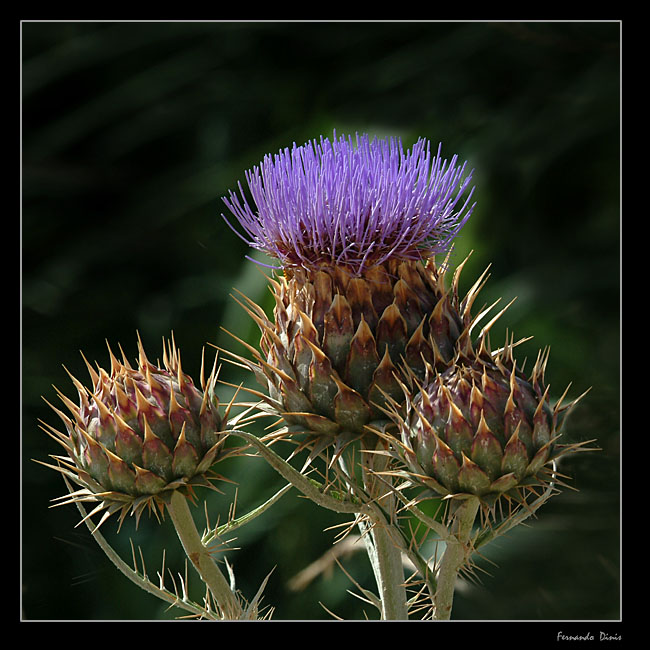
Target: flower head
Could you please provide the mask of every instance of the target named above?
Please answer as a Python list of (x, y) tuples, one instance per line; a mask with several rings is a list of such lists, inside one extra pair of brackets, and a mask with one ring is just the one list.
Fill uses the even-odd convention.
[(100, 502), (94, 512), (106, 510), (105, 516), (120, 511), (120, 522), (131, 510), (138, 518), (147, 507), (153, 511), (176, 489), (191, 498), (195, 486), (211, 487), (211, 467), (223, 456), (224, 422), (218, 411), (219, 404), (215, 393), (216, 363), (209, 378), (205, 382), (202, 368), (200, 389), (181, 368), (180, 353), (173, 341), (163, 348), (163, 366), (159, 367), (148, 360), (139, 340), (139, 361), (136, 369), (125, 359), (121, 363), (110, 351), (111, 373), (101, 368), (96, 371), (88, 364), (93, 390), (85, 388), (77, 378), (71, 377), (80, 397), (78, 405), (59, 391), (59, 396), (70, 412), (69, 416), (52, 406), (64, 423), (66, 431), (61, 432), (44, 423), (44, 430), (65, 448), (66, 456), (55, 456), (58, 465), (49, 465), (82, 488), (65, 497), (66, 502), (85, 501)]
[(353, 137), (325, 138), (282, 150), (273, 156), (267, 155), (260, 164), (247, 171), (245, 175), (256, 210), (250, 206), (239, 183), (240, 196), (232, 191), (223, 200), (245, 231), (245, 236), (236, 231), (249, 245), (278, 259), (283, 267), (297, 266), (312, 270), (328, 265), (343, 267), (353, 275), (361, 275), (364, 269), (390, 259), (415, 260), (445, 251), (469, 217), (475, 204), (470, 205), (474, 187), (462, 203), (461, 199), (471, 180), (471, 172), (464, 176), (467, 162), (458, 167), (456, 154), (450, 162), (441, 160), (440, 150), (432, 157), (428, 140), (420, 139), (406, 153), (399, 138), (371, 139), (365, 134)]

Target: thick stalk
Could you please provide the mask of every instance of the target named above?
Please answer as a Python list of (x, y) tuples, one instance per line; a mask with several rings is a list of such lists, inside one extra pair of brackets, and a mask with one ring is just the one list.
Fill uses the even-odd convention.
[(386, 468), (386, 457), (369, 453), (364, 457), (364, 487), (368, 495), (377, 501), (388, 515), (390, 519), (384, 523), (374, 519), (370, 532), (362, 530), (365, 534), (366, 546), (377, 584), (381, 601), (381, 620), (408, 620), (408, 613), (401, 549), (394, 541), (388, 529), (395, 517), (395, 498), (386, 486), (386, 480), (380, 481), (371, 475), (371, 471), (380, 471)]
[[(392, 495), (378, 499), (383, 493), (390, 492), (390, 485), (384, 478), (383, 482), (371, 476), (371, 469), (378, 471), (385, 469), (386, 461), (384, 457), (369, 453), (363, 455), (367, 457), (364, 471), (364, 480), (371, 491), (362, 497), (355, 488), (356, 482), (348, 473), (342, 455), (338, 460), (351, 490), (351, 494), (339, 494), (333, 490), (324, 491), (324, 486), (300, 473), (255, 436), (246, 432), (237, 430), (231, 433), (244, 439), (256, 448), (275, 470), (306, 496), (319, 505), (339, 513), (352, 513), (365, 515), (359, 525), (367, 547), (369, 556), (381, 595), (383, 619), (402, 620), (407, 618), (406, 596), (400, 547), (401, 535), (400, 531), (390, 529), (390, 520), (395, 507), (395, 501)], [(377, 504), (365, 502), (368, 495), (377, 500)], [(382, 509), (388, 512), (388, 520), (383, 516)]]
[(381, 620), (408, 620), (408, 613), (406, 603), (406, 593), (404, 585), (404, 576), (400, 550), (394, 544), (388, 532), (379, 525), (375, 525), (370, 532), (371, 542), (367, 546), (378, 587), (381, 600)]
[(207, 548), (203, 545), (188, 505), (186, 497), (178, 492), (174, 491), (167, 508), (179, 538), (188, 557), (201, 578), (205, 582), (226, 619), (240, 619), (243, 613), (241, 605), (221, 572), (212, 558)]
[(437, 588), (434, 598), (436, 620), (450, 620), (457, 574), (467, 559), (471, 551), (469, 543), (473, 526), (479, 506), (479, 500), (475, 497), (471, 497), (460, 502), (456, 507), (451, 528), (452, 538), (447, 540), (446, 548), (441, 561), (437, 577)]

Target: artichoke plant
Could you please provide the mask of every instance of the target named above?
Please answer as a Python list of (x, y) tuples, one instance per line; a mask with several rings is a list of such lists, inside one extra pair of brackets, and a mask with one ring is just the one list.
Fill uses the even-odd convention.
[[(469, 566), (475, 550), (533, 514), (560, 483), (554, 461), (583, 446), (559, 443), (567, 409), (562, 398), (552, 406), (544, 376), (548, 353), (541, 351), (529, 377), (514, 359), (514, 338), (497, 351), (490, 350), (490, 329), (507, 307), (495, 315), (474, 335), (477, 326), (496, 304), (472, 314), (474, 304), (486, 280), (487, 269), (461, 299), (459, 287), (463, 261), (449, 278), (452, 242), (473, 212), (471, 174), (455, 155), (448, 163), (422, 138), (406, 152), (398, 138), (374, 139), (360, 135), (315, 141), (270, 155), (246, 174), (254, 208), (241, 187), (223, 199), (244, 232), (229, 224), (247, 243), (279, 261), (268, 281), (275, 305), (271, 316), (243, 294), (240, 303), (261, 329), (259, 347), (247, 345), (252, 359), (225, 351), (255, 374), (263, 390), (249, 389), (259, 400), (232, 420), (218, 412), (216, 362), (206, 382), (202, 368), (200, 388), (183, 371), (175, 343), (163, 344), (163, 364), (149, 362), (140, 341), (137, 368), (110, 353), (111, 372), (89, 366), (92, 390), (73, 377), (79, 403), (58, 392), (70, 414), (52, 407), (64, 423), (65, 433), (43, 423), (43, 427), (66, 451), (52, 466), (80, 488), (64, 497), (62, 503), (76, 503), (89, 528), (92, 515), (103, 512), (100, 523), (118, 511), (120, 526), (127, 513), (168, 512), (185, 551), (209, 591), (200, 606), (135, 574), (115, 561), (127, 576), (154, 594), (197, 615), (221, 620), (257, 618), (264, 582), (248, 605), (238, 591), (229, 565), (230, 581), (220, 572), (209, 544), (263, 513), (292, 486), (322, 507), (356, 516), (347, 529), (359, 527), (378, 587), (378, 597), (363, 591), (384, 620), (405, 618), (423, 607), (433, 619), (449, 619), (458, 572)], [(247, 446), (229, 451), (242, 456), (251, 447), (289, 482), (258, 508), (235, 520), (230, 511), (227, 522), (199, 535), (188, 507), (196, 486), (212, 487), (214, 464), (225, 457), (224, 440), (231, 434), (244, 440)], [(401, 523), (406, 510), (446, 545), (434, 565), (421, 552), (422, 541)], [(285, 435), (311, 451), (300, 472), (270, 447)], [(240, 428), (253, 419), (271, 413), (284, 427), (261, 438)], [(428, 516), (417, 506), (432, 495), (449, 506), (442, 521)], [(324, 484), (305, 474), (307, 466), (323, 455), (328, 461)], [(488, 516), (474, 533), (478, 511), (492, 515), (503, 501), (516, 503), (499, 520)], [(417, 575), (404, 576), (403, 554), (415, 565)], [(87, 516), (80, 504), (87, 501), (99, 503)], [(351, 454), (342, 453), (357, 439)]]
[(202, 368), (200, 388), (182, 371), (180, 353), (173, 341), (163, 344), (163, 367), (150, 363), (138, 339), (139, 357), (135, 368), (124, 358), (120, 362), (109, 349), (111, 367), (109, 372), (99, 367), (97, 371), (86, 361), (92, 381), (92, 391), (70, 374), (78, 393), (78, 404), (56, 390), (69, 415), (49, 404), (65, 424), (65, 433), (43, 422), (42, 427), (63, 446), (67, 455), (54, 457), (58, 464), (52, 465), (79, 486), (79, 490), (65, 497), (65, 502), (82, 501), (100, 502), (91, 514), (105, 511), (102, 521), (113, 513), (120, 512), (120, 523), (130, 511), (138, 518), (146, 508), (155, 511), (177, 490), (191, 498), (195, 486), (212, 487), (210, 470), (221, 454), (224, 424), (218, 411), (219, 403), (214, 390), (216, 379), (216, 360), (207, 381)]
[(250, 245), (280, 260), (281, 273), (268, 281), (276, 303), (272, 319), (245, 296), (243, 304), (261, 328), (260, 350), (253, 349), (254, 361), (238, 358), (253, 371), (266, 390), (260, 394), (270, 412), (280, 414), (291, 430), (311, 433), (322, 447), (334, 439), (338, 445), (369, 431), (367, 425), (386, 420), (381, 408), (388, 395), (396, 399), (402, 393), (395, 375), (402, 358), (417, 375), (424, 377), (425, 363), (449, 362), (466, 337), (472, 297), (461, 301), (455, 288), (450, 292), (445, 286), (445, 269), (435, 266), (432, 255), (445, 251), (471, 214), (473, 189), (463, 198), (472, 178), (453, 156), (451, 163), (441, 159), (440, 150), (432, 156), (428, 141), (421, 139), (406, 153), (398, 139), (370, 140), (367, 135), (325, 140), (283, 150), (245, 174), (257, 210), (253, 211), (240, 186), (241, 197), (232, 192), (224, 201), (247, 234), (242, 236)]

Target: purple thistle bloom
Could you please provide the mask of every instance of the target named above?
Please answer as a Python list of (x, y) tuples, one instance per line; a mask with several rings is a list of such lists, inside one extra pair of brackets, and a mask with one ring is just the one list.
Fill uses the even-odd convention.
[(327, 138), (282, 150), (274, 156), (266, 155), (261, 163), (244, 173), (257, 211), (252, 210), (239, 183), (240, 196), (231, 191), (223, 200), (248, 235), (244, 237), (224, 218), (233, 230), (252, 247), (280, 260), (283, 267), (298, 266), (313, 270), (325, 265), (345, 266), (353, 275), (360, 275), (365, 267), (383, 263), (390, 259), (415, 260), (448, 250), (451, 242), (470, 216), (475, 204), (469, 205), (474, 187), (458, 210), (457, 205), (470, 182), (472, 171), (463, 179), (467, 162), (458, 168), (456, 155), (448, 162), (440, 158), (440, 146), (432, 161), (429, 141), (421, 138), (405, 153), (400, 138), (369, 139), (368, 135), (357, 135), (354, 145), (351, 137), (335, 136), (331, 143)]

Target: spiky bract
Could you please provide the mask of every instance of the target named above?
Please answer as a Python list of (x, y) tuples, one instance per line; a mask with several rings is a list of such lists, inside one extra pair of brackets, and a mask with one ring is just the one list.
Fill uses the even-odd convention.
[(44, 429), (65, 448), (67, 456), (55, 456), (59, 465), (51, 465), (82, 488), (66, 496), (66, 502), (99, 501), (93, 513), (105, 510), (104, 518), (119, 511), (121, 521), (130, 510), (139, 518), (145, 508), (156, 510), (174, 490), (180, 490), (190, 497), (195, 486), (212, 487), (210, 469), (220, 455), (223, 439), (223, 420), (218, 411), (219, 403), (214, 391), (216, 379), (216, 362), (207, 381), (201, 368), (201, 389), (181, 369), (180, 353), (173, 342), (163, 343), (163, 363), (161, 368), (147, 360), (140, 340), (138, 365), (134, 369), (125, 358), (120, 362), (109, 349), (111, 365), (110, 373), (99, 367), (97, 371), (87, 363), (93, 386), (92, 390), (85, 388), (80, 381), (71, 376), (79, 397), (78, 405), (57, 390), (59, 396), (70, 412), (70, 416), (51, 406), (65, 423), (65, 434), (44, 423)]
[(462, 300), (457, 291), (462, 264), (456, 269), (450, 287), (446, 286), (446, 265), (436, 266), (431, 258), (427, 263), (394, 260), (367, 269), (362, 277), (349, 277), (341, 267), (324, 267), (314, 272), (298, 269), (285, 270), (284, 275), (270, 281), (275, 303), (273, 318), (269, 319), (261, 308), (248, 299), (243, 303), (262, 331), (260, 351), (250, 347), (256, 361), (236, 357), (253, 370), (268, 394), (260, 393), (267, 410), (283, 417), (293, 431), (304, 431), (318, 437), (335, 437), (340, 442), (369, 432), (368, 425), (376, 429), (389, 421), (383, 408), (388, 397), (399, 401), (403, 396), (398, 376), (403, 367), (423, 381), (428, 366), (443, 369), (459, 355), (467, 357), (472, 354), (471, 332), (477, 320), (471, 316), (472, 305), (482, 285), (484, 273)]

